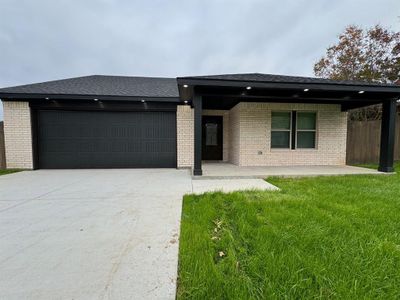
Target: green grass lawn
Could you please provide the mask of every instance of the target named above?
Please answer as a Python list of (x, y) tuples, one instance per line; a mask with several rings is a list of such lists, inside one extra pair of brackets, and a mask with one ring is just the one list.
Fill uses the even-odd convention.
[(3, 175), (14, 173), (22, 171), (21, 169), (0, 169), (0, 176)]
[(272, 178), (267, 180), (282, 189), (278, 192), (239, 192), (228, 194), (217, 193), (185, 196), (182, 215), (179, 262), (178, 299), (374, 299), (400, 299), (400, 175), (366, 175), (360, 176), (320, 177), (296, 179)]

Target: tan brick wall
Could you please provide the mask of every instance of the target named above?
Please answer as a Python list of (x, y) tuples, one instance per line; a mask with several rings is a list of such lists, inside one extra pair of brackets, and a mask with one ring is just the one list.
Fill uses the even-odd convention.
[(227, 110), (203, 110), (203, 115), (216, 116), (222, 116), (223, 118), (223, 161), (227, 162), (229, 159), (229, 138), (230, 132), (229, 128), (230, 124), (229, 119), (229, 111)]
[[(347, 115), (345, 112), (341, 112), (340, 105), (312, 104), (256, 103), (247, 103), (243, 102), (234, 107), (231, 111), (231, 131), (236, 136), (231, 136), (231, 162), (243, 166), (255, 166), (310, 165), (345, 165), (346, 151)], [(271, 149), (270, 145), (271, 127), (271, 111), (285, 111), (283, 110), (309, 111), (313, 111), (317, 112), (317, 149), (298, 149), (294, 150), (284, 149)], [(233, 149), (240, 149), (238, 153)]]
[(178, 168), (192, 167), (194, 163), (194, 110), (188, 105), (178, 105), (177, 110), (177, 164)]
[[(177, 144), (178, 168), (193, 167), (194, 163), (194, 110), (190, 106), (186, 105), (181, 105), (177, 107)], [(225, 110), (203, 110), (203, 115), (218, 116), (223, 116), (223, 161), (229, 161), (229, 137), (230, 133), (229, 128), (230, 124), (229, 119), (229, 111)]]
[(240, 109), (239, 105), (237, 105), (230, 110), (229, 129), (230, 134), (229, 149), (229, 162), (238, 165), (240, 164)]
[(5, 101), (3, 102), (4, 114), (4, 130), (6, 154), (6, 164), (7, 168), (17, 168), (32, 169), (33, 167), (32, 145), (31, 124), (31, 120), (29, 102)]

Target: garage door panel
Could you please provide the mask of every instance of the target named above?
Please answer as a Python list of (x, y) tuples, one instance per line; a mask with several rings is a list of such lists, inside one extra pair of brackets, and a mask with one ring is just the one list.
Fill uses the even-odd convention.
[(38, 111), (38, 152), (40, 168), (117, 168), (176, 167), (176, 112), (83, 112), (61, 111)]

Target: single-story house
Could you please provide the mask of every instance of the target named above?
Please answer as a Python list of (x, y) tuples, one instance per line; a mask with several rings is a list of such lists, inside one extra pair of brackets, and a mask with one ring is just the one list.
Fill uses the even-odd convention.
[(393, 161), (396, 101), (400, 96), (400, 87), (396, 85), (253, 73), (206, 76), (167, 78), (109, 76), (87, 76), (0, 89), (0, 97), (3, 101), (6, 160), (7, 168), (46, 169), (69, 168), (192, 168), (194, 175), (202, 175), (202, 161), (215, 161), (228, 162), (241, 166), (345, 165), (346, 154), (347, 110), (382, 103), (383, 110), (380, 160), (379, 171), (393, 172)]

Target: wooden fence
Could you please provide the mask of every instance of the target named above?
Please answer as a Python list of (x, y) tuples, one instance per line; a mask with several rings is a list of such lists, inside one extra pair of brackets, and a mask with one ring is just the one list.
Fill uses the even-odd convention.
[(6, 167), (5, 154), (4, 134), (4, 129), (3, 122), (0, 121), (0, 169), (4, 169)]
[[(347, 164), (378, 163), (379, 159), (380, 145), (380, 140), (381, 120), (376, 121), (349, 121), (348, 124), (347, 147)], [(395, 160), (400, 160), (400, 115), (398, 115), (396, 122), (395, 149), (395, 154), (394, 156)]]

